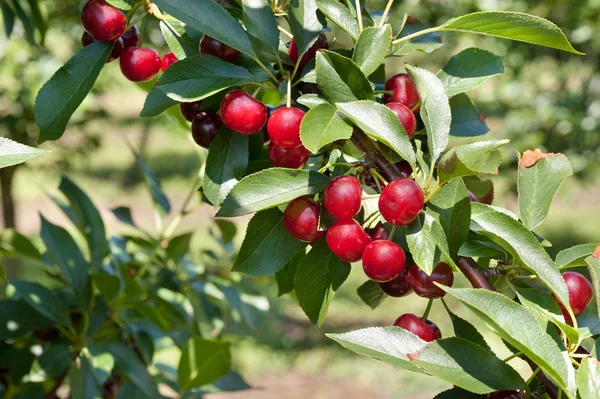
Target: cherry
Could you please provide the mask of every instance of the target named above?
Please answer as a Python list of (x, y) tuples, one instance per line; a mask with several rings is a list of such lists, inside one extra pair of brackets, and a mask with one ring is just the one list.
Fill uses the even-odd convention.
[(402, 104), (398, 102), (390, 102), (385, 105), (396, 115), (407, 134), (410, 140), (413, 138), (416, 131), (416, 119), (414, 114), (409, 108)]
[(134, 25), (121, 36), (122, 41), (123, 39), (124, 47), (127, 48), (134, 47), (138, 47), (139, 37), (140, 39), (140, 33), (137, 27)]
[(328, 212), (335, 217), (342, 219), (351, 218), (359, 213), (361, 206), (362, 186), (360, 182), (357, 178), (350, 176), (338, 176), (330, 181), (327, 186), (324, 193), (323, 205)]
[(189, 121), (192, 122), (197, 115), (201, 112), (200, 108), (202, 101), (200, 100), (198, 101), (191, 102), (185, 103), (181, 103), (180, 106), (180, 111), (184, 118)]
[(424, 197), (422, 188), (413, 180), (405, 178), (400, 178), (389, 183), (383, 190), (378, 202), (378, 206), (381, 213), (385, 220), (395, 225), (402, 226), (410, 224), (419, 214), (424, 206)]
[(264, 104), (243, 91), (238, 89), (230, 92), (224, 97), (221, 103), (220, 110), (221, 117), (225, 126), (244, 135), (250, 135), (259, 132), (263, 127), (267, 120), (268, 110)]
[(319, 218), (320, 212), (320, 205), (308, 197), (304, 196), (292, 200), (287, 206), (284, 213), (283, 218), (284, 225), (290, 234), (301, 241), (308, 242), (312, 242), (321, 237), (324, 232), (318, 231)]
[(453, 271), (449, 265), (443, 262), (439, 262), (433, 270), (430, 276), (428, 275), (415, 264), (409, 267), (407, 271), (407, 282), (417, 295), (427, 298), (433, 299), (440, 298), (446, 295), (446, 292), (434, 284), (434, 282), (440, 284), (450, 287), (453, 285), (454, 277)]
[(516, 391), (498, 391), (489, 394), (487, 399), (526, 399), (523, 395)]
[(355, 262), (361, 259), (364, 251), (367, 246), (372, 240), (364, 231), (358, 222), (353, 219), (340, 219), (333, 223), (327, 232), (326, 240), (328, 245), (332, 252), (338, 256), (342, 260), (349, 263)]
[[(565, 282), (568, 288), (569, 294), (569, 301), (574, 314), (578, 316), (582, 314), (589, 304), (593, 296), (593, 288), (590, 282), (581, 274), (574, 272), (564, 272), (562, 275)], [(567, 310), (560, 301), (559, 302), (553, 293), (552, 295), (559, 305), (567, 323), (572, 324), (572, 320)]]
[(403, 272), (406, 262), (406, 257), (402, 248), (395, 243), (387, 240), (376, 240), (368, 244), (364, 251), (362, 258), (364, 272), (369, 279), (379, 282), (386, 282), (396, 278)]
[(196, 143), (201, 146), (208, 149), (210, 145), (222, 127), (222, 121), (215, 112), (209, 111), (201, 111), (193, 120), (191, 129), (193, 138)]
[(415, 85), (414, 83), (406, 73), (398, 73), (389, 78), (384, 85), (384, 90), (393, 92), (393, 94), (385, 94), (384, 99), (384, 103), (401, 103), (411, 110), (417, 105), (420, 99)]
[(302, 120), (305, 115), (305, 112), (298, 108), (292, 107), (283, 107), (275, 110), (269, 118), (267, 125), (267, 130), (270, 137), (273, 142), (280, 147), (285, 148), (295, 148), (302, 145), (300, 137), (300, 127)]
[(83, 8), (81, 14), (81, 19), (83, 27), (87, 31), (97, 40), (104, 42), (111, 42), (115, 40), (125, 33), (127, 25), (127, 20), (125, 15), (119, 10), (103, 0), (89, 0)]
[(164, 72), (174, 63), (178, 61), (178, 60), (177, 56), (172, 52), (168, 52), (170, 53), (165, 54), (162, 59), (161, 62), (161, 68), (162, 72)]
[(402, 297), (411, 294), (412, 290), (409, 285), (406, 278), (407, 274), (407, 269), (405, 268), (400, 274), (399, 276), (387, 282), (379, 283), (381, 290), (388, 295), (394, 297)]
[[(309, 62), (314, 59), (318, 50), (324, 49), (328, 49), (328, 42), (325, 35), (322, 31), (318, 37), (316, 41), (306, 52), (303, 56), (299, 64), (299, 69), (301, 69)], [(297, 46), (294, 38), (293, 37), (290, 43), (288, 54), (290, 58), (294, 64), (298, 62), (299, 55)]]
[(268, 149), (269, 157), (274, 166), (285, 168), (298, 169), (305, 165), (309, 157), (309, 151), (303, 146), (289, 149), (280, 147), (273, 142), (271, 142)]
[(154, 78), (160, 70), (161, 64), (161, 58), (156, 50), (148, 48), (126, 48), (121, 55), (120, 64), (121, 70), (124, 76), (130, 80), (136, 82), (148, 81)]
[[(113, 49), (107, 61), (109, 63), (119, 58), (124, 50), (123, 40), (120, 38), (115, 41)], [(91, 44), (96, 41), (92, 35), (85, 31), (82, 36), (82, 42), (83, 48)]]
[(380, 221), (375, 227), (370, 229), (368, 233), (372, 240), (387, 240), (389, 236), (384, 226)]
[(411, 176), (413, 171), (411, 166), (409, 162), (403, 160), (396, 163), (395, 164), (395, 165), (400, 171), (403, 177), (408, 178)]
[(426, 342), (431, 342), (441, 338), (441, 333), (438, 327), (432, 322), (428, 320), (424, 321), (416, 315), (408, 313), (400, 316), (394, 323), (394, 326), (396, 326), (411, 332)]
[(240, 53), (240, 52), (213, 38), (205, 34), (200, 41), (200, 54), (206, 54), (211, 55), (232, 63), (235, 62)]

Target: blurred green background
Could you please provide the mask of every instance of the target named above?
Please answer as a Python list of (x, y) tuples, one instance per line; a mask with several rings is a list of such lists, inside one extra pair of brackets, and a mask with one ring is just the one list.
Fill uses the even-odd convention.
[[(571, 245), (600, 240), (600, 198), (600, 35), (600, 0), (536, 1), (485, 0), (423, 1), (397, 1), (392, 9), (391, 22), (397, 26), (405, 12), (431, 26), (463, 13), (487, 10), (507, 10), (528, 12), (551, 20), (561, 27), (577, 49), (588, 54), (582, 57), (543, 48), (481, 36), (448, 33), (443, 35), (445, 46), (430, 55), (419, 53), (387, 62), (387, 75), (401, 71), (404, 61), (436, 71), (453, 55), (464, 48), (478, 46), (504, 57), (505, 74), (489, 81), (470, 96), (487, 119), (493, 138), (510, 138), (500, 175), (493, 178), (496, 188), (495, 204), (516, 211), (516, 151), (538, 148), (548, 152), (561, 152), (568, 155), (576, 174), (561, 189), (546, 223), (537, 232), (552, 242), (551, 255)], [(110, 232), (121, 228), (110, 212), (111, 207), (130, 205), (140, 226), (153, 228), (152, 205), (144, 192), (127, 142), (140, 152), (152, 170), (158, 175), (177, 208), (193, 182), (205, 154), (190, 140), (189, 129), (167, 116), (149, 120), (137, 118), (145, 97), (144, 91), (122, 77), (117, 63), (111, 63), (102, 73), (92, 93), (74, 116), (61, 141), (42, 144), (52, 153), (19, 167), (0, 170), (3, 228), (14, 227), (23, 234), (34, 235), (39, 231), (39, 213), (43, 213), (50, 221), (61, 224), (66, 221), (47, 195), (55, 192), (61, 174), (67, 174), (87, 191), (102, 211)], [(409, 373), (347, 351), (325, 338), (322, 331), (311, 325), (291, 296), (277, 299), (274, 284), (264, 284), (273, 304), (259, 331), (236, 342), (234, 356), (236, 367), (257, 390), (235, 394), (212, 394), (214, 398), (360, 398), (364, 397), (426, 399), (448, 387), (437, 380)], [(17, 23), (11, 41), (0, 35), (0, 135), (35, 146), (38, 132), (33, 121), (34, 97), (41, 86), (80, 46), (79, 0), (44, 1), (49, 23), (45, 47), (30, 46), (25, 39), (25, 30)], [(414, 296), (402, 299), (389, 299), (373, 312), (357, 298), (355, 290), (365, 279), (359, 267), (355, 267), (349, 281), (334, 299), (323, 332), (344, 331), (374, 325), (389, 325), (401, 314), (408, 312), (422, 313), (427, 302)], [(181, 225), (180, 230), (206, 231), (215, 212), (207, 206), (199, 209)], [(150, 21), (146, 28), (145, 43), (159, 49), (162, 55), (167, 51), (157, 26)], [(449, 335), (448, 317), (437, 303), (431, 317)], [(508, 353), (497, 337), (488, 333), (486, 337), (501, 356)], [(369, 0), (366, 5), (370, 11), (383, 9), (386, 2)], [(469, 312), (451, 302), (454, 309), (470, 321), (476, 321)], [(526, 374), (528, 368), (515, 359), (515, 366)], [(206, 244), (201, 234), (197, 234), (197, 248)], [(247, 219), (237, 220), (242, 227)]]

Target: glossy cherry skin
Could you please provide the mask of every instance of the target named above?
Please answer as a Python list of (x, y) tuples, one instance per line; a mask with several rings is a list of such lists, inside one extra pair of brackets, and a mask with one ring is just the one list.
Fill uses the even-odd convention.
[(124, 46), (125, 48), (134, 47), (138, 47), (138, 46), (140, 35), (139, 29), (134, 25), (121, 36), (122, 41), (123, 39)]
[(405, 178), (401, 178), (390, 182), (383, 190), (378, 203), (379, 210), (386, 221), (398, 226), (404, 226), (410, 224), (419, 214), (424, 206), (424, 196), (422, 188), (413, 180)]
[(413, 314), (403, 314), (395, 321), (394, 326), (396, 326), (411, 332), (426, 342), (432, 342), (441, 338), (441, 333), (438, 327), (432, 322), (428, 320), (425, 322), (420, 318)]
[(399, 276), (387, 282), (379, 283), (381, 290), (389, 296), (394, 297), (401, 297), (409, 295), (412, 291), (406, 279), (407, 273), (407, 268), (405, 268)]
[(411, 176), (413, 171), (411, 166), (409, 162), (403, 160), (394, 164), (400, 171), (403, 177), (408, 178)]
[(189, 102), (180, 104), (180, 111), (184, 118), (189, 121), (192, 122), (197, 115), (201, 112), (200, 107), (202, 102), (200, 99), (199, 101)]
[(327, 232), (326, 238), (328, 246), (332, 252), (345, 262), (351, 263), (360, 260), (367, 245), (371, 242), (371, 238), (364, 231), (358, 222), (353, 219), (340, 219), (333, 223)]
[(432, 299), (440, 298), (445, 296), (447, 293), (433, 283), (433, 282), (450, 287), (453, 285), (454, 277), (453, 271), (449, 265), (443, 262), (439, 262), (433, 270), (430, 276), (428, 275), (415, 264), (410, 266), (407, 271), (407, 282), (416, 294), (422, 297)]
[(399, 121), (405, 130), (410, 140), (413, 138), (416, 131), (416, 124), (417, 124), (415, 116), (411, 110), (403, 104), (396, 102), (392, 102), (385, 105), (397, 116)]
[[(124, 48), (123, 42), (121, 37), (114, 42), (114, 46), (112, 51), (107, 60), (107, 64), (119, 58), (123, 52)], [(91, 44), (96, 41), (92, 35), (85, 31), (82, 36), (82, 42), (83, 48)]]
[(337, 218), (344, 219), (351, 218), (359, 213), (361, 206), (362, 186), (359, 180), (352, 176), (338, 176), (330, 181), (325, 189), (323, 203), (326, 210), (332, 215)]
[(293, 107), (281, 107), (272, 112), (267, 124), (267, 130), (270, 138), (277, 146), (284, 148), (295, 148), (302, 145), (300, 137), (300, 126), (305, 114), (303, 110)]
[(384, 86), (384, 90), (393, 92), (393, 94), (385, 94), (384, 99), (384, 103), (393, 103), (391, 102), (401, 103), (411, 110), (413, 110), (420, 100), (415, 84), (406, 73), (399, 73), (394, 75), (387, 80)]
[(389, 236), (387, 231), (386, 231), (384, 226), (380, 221), (375, 227), (371, 228), (368, 232), (369, 235), (373, 241), (378, 240), (387, 240)]
[(234, 90), (225, 95), (220, 106), (220, 112), (223, 122), (228, 128), (244, 135), (250, 135), (259, 132), (263, 127), (267, 121), (268, 111), (265, 105), (248, 94), (241, 90)]
[(516, 391), (498, 391), (489, 394), (487, 399), (526, 399), (523, 395)]
[(292, 200), (287, 206), (283, 216), (284, 225), (289, 233), (299, 240), (306, 242), (312, 242), (321, 237), (323, 232), (318, 231), (320, 207), (317, 203), (308, 197), (304, 196)]
[(362, 258), (364, 272), (369, 279), (379, 282), (386, 282), (394, 279), (400, 275), (404, 269), (406, 264), (406, 257), (402, 248), (392, 241), (384, 240), (376, 240), (368, 244), (364, 251)]
[(296, 148), (287, 149), (277, 146), (274, 142), (270, 142), (268, 151), (269, 158), (274, 166), (285, 168), (298, 169), (305, 165), (310, 155), (308, 150), (302, 145)]
[(216, 113), (211, 111), (201, 111), (193, 120), (191, 129), (193, 138), (196, 143), (201, 146), (208, 149), (210, 145), (219, 132), (222, 126), (222, 121)]
[(164, 72), (174, 63), (178, 61), (177, 57), (174, 53), (170, 52), (166, 54), (165, 54), (161, 60), (161, 68), (162, 72)]
[(104, 42), (111, 42), (115, 40), (125, 33), (127, 25), (127, 20), (125, 15), (119, 10), (103, 0), (89, 0), (83, 8), (81, 14), (81, 19), (84, 29), (92, 35), (97, 40)]
[(161, 64), (161, 58), (156, 50), (148, 48), (126, 48), (123, 52), (120, 59), (120, 65), (123, 75), (130, 80), (136, 82), (141, 82), (151, 80), (157, 75), (160, 70)]
[[(328, 49), (328, 42), (325, 35), (322, 31), (318, 37), (316, 41), (306, 52), (303, 56), (299, 64), (299, 69), (301, 69), (316, 56), (316, 52), (322, 49)], [(295, 39), (292, 38), (289, 48), (288, 53), (290, 58), (294, 64), (297, 63), (299, 55), (298, 50)]]
[(232, 63), (235, 62), (240, 53), (240, 52), (213, 38), (205, 34), (200, 41), (200, 54), (206, 54), (211, 55)]
[[(564, 272), (562, 275), (568, 288), (569, 294), (569, 301), (574, 314), (577, 316), (581, 315), (585, 310), (589, 304), (593, 296), (593, 288), (591, 283), (587, 279), (587, 278), (580, 274), (575, 272)], [(553, 293), (552, 295), (559, 305), (564, 316), (567, 322), (572, 325), (572, 319), (567, 310), (560, 301), (559, 302)]]

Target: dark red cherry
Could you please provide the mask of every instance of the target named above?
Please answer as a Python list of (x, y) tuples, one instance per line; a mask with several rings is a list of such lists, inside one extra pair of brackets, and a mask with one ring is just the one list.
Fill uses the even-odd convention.
[(120, 65), (123, 75), (130, 80), (136, 82), (148, 81), (154, 78), (160, 70), (161, 64), (161, 60), (160, 56), (156, 50), (148, 48), (126, 48), (123, 52), (120, 59)]
[(206, 54), (211, 55), (232, 63), (235, 62), (240, 53), (240, 52), (213, 38), (205, 34), (200, 41), (200, 54)]
[(526, 399), (523, 395), (516, 391), (496, 391), (498, 392), (491, 393), (488, 395), (488, 399)]
[(371, 228), (368, 232), (369, 235), (373, 241), (378, 240), (387, 240), (389, 236), (387, 231), (386, 231), (384, 226), (380, 221), (375, 227)]
[(139, 29), (134, 25), (121, 36), (125, 48), (135, 47), (139, 47), (138, 46), (140, 35)]
[(446, 292), (433, 283), (436, 283), (450, 287), (453, 285), (454, 279), (454, 275), (450, 266), (443, 262), (439, 262), (433, 270), (430, 276), (428, 275), (415, 264), (410, 266), (407, 271), (407, 282), (416, 294), (422, 297), (433, 299), (440, 298), (446, 295)]
[(320, 206), (314, 201), (308, 197), (304, 196), (292, 200), (287, 206), (283, 216), (284, 225), (288, 231), (296, 238), (301, 241), (308, 242), (312, 242), (319, 238), (323, 232), (318, 231), (319, 218), (320, 212)]
[(384, 90), (393, 92), (393, 94), (385, 94), (384, 99), (385, 103), (397, 102), (403, 104), (411, 110), (413, 110), (420, 100), (415, 84), (406, 73), (399, 73), (394, 75), (387, 80), (384, 86)]
[[(576, 317), (577, 316), (581, 315), (585, 310), (589, 304), (593, 296), (593, 286), (587, 279), (587, 278), (580, 274), (575, 272), (566, 272), (562, 274), (562, 276), (568, 288), (570, 305)], [(553, 293), (552, 295), (559, 305), (564, 316), (567, 322), (572, 325), (572, 319), (567, 310), (560, 301), (559, 302)]]
[(277, 146), (273, 141), (269, 145), (269, 158), (274, 166), (285, 168), (298, 169), (304, 166), (308, 160), (309, 156), (309, 151), (302, 145), (296, 148), (287, 149)]
[(399, 169), (402, 174), (403, 178), (409, 178), (412, 174), (413, 171), (411, 166), (409, 162), (403, 160), (396, 163), (395, 162), (395, 166)]
[(243, 91), (238, 89), (230, 92), (223, 98), (220, 108), (220, 112), (223, 123), (230, 129), (245, 135), (255, 134), (261, 130), (267, 121), (268, 110), (264, 104)]
[(343, 261), (351, 263), (360, 260), (367, 245), (371, 242), (371, 238), (366, 234), (358, 222), (353, 219), (340, 219), (333, 223), (327, 232), (326, 240), (329, 248), (335, 254)]
[[(107, 63), (109, 63), (119, 58), (124, 50), (123, 42), (121, 37), (114, 42), (114, 46), (112, 51), (108, 58)], [(82, 36), (82, 42), (83, 48), (91, 44), (96, 41), (92, 35), (85, 31)]]
[(426, 342), (432, 342), (441, 338), (441, 333), (438, 327), (432, 322), (428, 320), (425, 322), (420, 318), (413, 314), (404, 314), (397, 319), (394, 324), (396, 326), (411, 332)]
[(384, 219), (390, 223), (399, 226), (404, 226), (410, 224), (419, 214), (424, 206), (424, 196), (422, 188), (414, 181), (410, 179), (402, 178), (390, 182), (383, 190), (378, 203), (379, 209)]
[(330, 181), (327, 186), (324, 193), (323, 205), (328, 212), (335, 217), (342, 219), (352, 218), (359, 213), (361, 206), (362, 186), (360, 182), (357, 178), (350, 176), (338, 176)]
[(385, 104), (397, 117), (399, 121), (408, 135), (409, 139), (413, 138), (416, 131), (416, 119), (413, 113), (409, 108), (402, 104), (397, 102), (393, 102)]
[(193, 138), (196, 143), (201, 146), (208, 149), (210, 145), (219, 132), (222, 126), (222, 121), (216, 113), (211, 111), (201, 111), (193, 120), (191, 129)]
[(402, 297), (407, 295), (411, 293), (412, 291), (406, 279), (407, 273), (407, 268), (404, 269), (399, 276), (390, 281), (381, 283), (379, 285), (383, 292), (390, 296), (395, 297)]
[(177, 56), (172, 52), (168, 52), (170, 53), (165, 54), (162, 59), (161, 62), (161, 68), (162, 72), (164, 72), (174, 63), (178, 61), (178, 60)]
[[(322, 31), (318, 37), (316, 41), (306, 52), (303, 56), (299, 64), (299, 69), (301, 69), (310, 61), (315, 58), (317, 51), (323, 49), (328, 49), (328, 42), (325, 35)], [(289, 49), (288, 53), (290, 58), (294, 64), (297, 63), (299, 55), (295, 40), (292, 38)]]
[(97, 40), (104, 42), (110, 42), (114, 41), (124, 34), (127, 26), (127, 20), (125, 15), (119, 10), (103, 0), (89, 0), (83, 8), (81, 14), (81, 19), (84, 29), (92, 35)]
[(376, 240), (368, 244), (364, 251), (362, 258), (364, 272), (369, 279), (379, 282), (386, 282), (395, 279), (401, 274), (405, 267), (406, 261), (406, 257), (402, 248), (395, 243), (387, 240)]
[(282, 107), (273, 111), (269, 118), (267, 125), (267, 129), (270, 139), (278, 146), (284, 148), (295, 148), (302, 145), (300, 137), (300, 127), (302, 120), (305, 115), (305, 112), (298, 108), (292, 107)]
[(180, 111), (184, 118), (189, 121), (192, 122), (197, 115), (201, 112), (200, 108), (202, 101), (200, 100), (198, 101), (191, 102), (185, 103), (181, 103), (180, 106)]

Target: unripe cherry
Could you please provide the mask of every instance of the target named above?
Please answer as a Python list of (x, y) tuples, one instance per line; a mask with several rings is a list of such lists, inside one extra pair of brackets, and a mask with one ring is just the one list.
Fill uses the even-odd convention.
[(84, 29), (92, 35), (97, 40), (108, 43), (114, 41), (126, 32), (127, 20), (125, 15), (119, 10), (103, 0), (89, 0), (83, 8), (81, 14), (81, 19)]
[(454, 275), (450, 266), (443, 262), (439, 262), (429, 276), (415, 264), (409, 267), (407, 271), (407, 282), (416, 294), (424, 298), (435, 299), (446, 296), (446, 292), (437, 286), (436, 283), (450, 287), (453, 285), (454, 279)]
[(407, 274), (407, 268), (404, 268), (400, 275), (392, 280), (387, 282), (379, 283), (381, 290), (388, 295), (392, 297), (402, 297), (408, 295), (413, 292), (409, 285), (406, 278)]
[(318, 231), (320, 207), (317, 203), (308, 197), (304, 196), (292, 200), (287, 206), (283, 216), (284, 225), (289, 233), (302, 242), (312, 242), (321, 237), (323, 232)]
[[(315, 43), (306, 51), (301, 60), (299, 64), (299, 69), (301, 69), (313, 59), (314, 59), (318, 50), (324, 49), (328, 49), (328, 42), (325, 35), (322, 31), (318, 37)], [(298, 50), (295, 39), (292, 37), (289, 48), (288, 53), (290, 58), (294, 64), (297, 63), (299, 55)]]
[(211, 111), (202, 111), (193, 119), (191, 130), (194, 141), (201, 146), (208, 149), (222, 127), (222, 121), (216, 113)]
[(160, 56), (156, 50), (148, 48), (126, 48), (123, 52), (120, 59), (120, 65), (123, 75), (130, 80), (136, 82), (141, 82), (151, 80), (157, 75), (160, 70), (161, 64), (161, 60)]
[(407, 134), (410, 140), (413, 138), (416, 131), (416, 126), (417, 124), (415, 116), (411, 110), (403, 104), (396, 102), (393, 102), (385, 104), (397, 117), (400, 123), (403, 127)]
[(406, 257), (402, 248), (395, 243), (387, 240), (376, 240), (368, 244), (364, 251), (362, 258), (364, 272), (369, 279), (379, 282), (386, 282), (396, 278), (403, 272), (406, 262)]
[(334, 254), (336, 254), (342, 261), (350, 263), (355, 262), (361, 259), (364, 251), (367, 246), (371, 241), (370, 237), (366, 234), (358, 222), (353, 219), (340, 219), (333, 223), (327, 232), (326, 238), (328, 246)]
[(211, 55), (232, 63), (235, 62), (240, 53), (240, 52), (217, 40), (205, 34), (200, 41), (200, 54), (206, 54)]
[(278, 146), (284, 148), (296, 148), (302, 144), (300, 137), (300, 126), (305, 114), (303, 110), (293, 107), (284, 107), (274, 110), (270, 116), (267, 125), (267, 129), (270, 139)]
[(362, 186), (360, 182), (357, 178), (350, 176), (338, 176), (330, 181), (327, 186), (324, 193), (323, 205), (328, 212), (335, 217), (342, 219), (351, 218), (359, 213), (361, 206)]
[(228, 128), (244, 135), (251, 135), (261, 131), (267, 120), (268, 110), (264, 104), (240, 89), (232, 91), (225, 95), (220, 106), (220, 112), (222, 121)]
[(309, 158), (309, 151), (302, 145), (298, 147), (289, 149), (280, 147), (273, 142), (270, 142), (268, 151), (269, 158), (274, 166), (284, 168), (299, 169), (305, 165)]
[(400, 103), (404, 105), (411, 110), (413, 110), (420, 100), (415, 84), (406, 73), (399, 73), (394, 75), (387, 80), (384, 86), (384, 90), (394, 92), (391, 94), (385, 94), (384, 99), (385, 103), (389, 103), (393, 102)]
[(424, 341), (431, 342), (441, 338), (441, 333), (438, 327), (432, 322), (428, 320), (425, 322), (420, 318), (413, 314), (403, 314), (395, 321), (394, 325), (398, 327), (413, 333)]
[(384, 219), (390, 223), (399, 226), (404, 226), (409, 224), (417, 217), (424, 207), (424, 196), (422, 188), (414, 181), (410, 179), (402, 178), (390, 182), (383, 190), (378, 203), (379, 209)]

